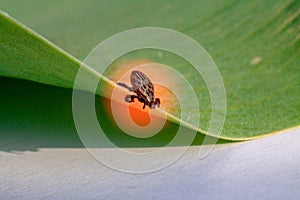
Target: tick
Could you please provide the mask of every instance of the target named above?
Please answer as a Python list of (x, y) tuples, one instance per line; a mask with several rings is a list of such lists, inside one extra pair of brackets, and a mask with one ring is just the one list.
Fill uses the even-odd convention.
[(131, 72), (130, 80), (132, 85), (131, 91), (132, 91), (137, 94), (135, 95), (131, 95), (130, 98), (129, 102), (134, 102), (134, 99), (137, 98), (140, 102), (144, 104), (143, 107), (144, 110), (146, 105), (150, 107), (148, 108), (155, 109), (157, 106), (159, 109), (160, 105), (160, 99), (154, 97), (154, 86), (150, 79), (143, 73), (139, 71), (136, 70)]

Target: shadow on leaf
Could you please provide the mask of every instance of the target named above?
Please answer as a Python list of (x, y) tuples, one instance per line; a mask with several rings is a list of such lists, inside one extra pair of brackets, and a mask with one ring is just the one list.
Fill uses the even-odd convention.
[[(0, 151), (14, 152), (27, 151), (36, 151), (40, 148), (84, 148), (78, 135), (73, 121), (72, 110), (72, 90), (34, 83), (29, 81), (0, 77), (0, 87), (1, 91), (0, 106), (1, 113), (0, 118)], [(98, 115), (102, 113), (101, 118), (99, 120), (108, 138), (119, 147), (129, 148), (132, 147), (162, 147), (169, 143), (175, 135), (179, 125), (167, 121), (167, 128), (163, 128), (161, 132), (149, 138), (136, 138), (129, 135), (120, 130), (112, 120), (108, 116), (103, 106), (111, 100), (97, 96), (96, 101), (96, 108)], [(197, 134), (192, 145), (201, 145), (204, 138), (203, 134)], [(186, 134), (192, 134), (191, 130), (185, 128)], [(218, 143), (226, 143), (231, 141), (218, 140)], [(105, 147), (99, 140), (99, 147)], [(92, 95), (89, 92), (85, 95)], [(180, 143), (175, 146), (182, 146)]]

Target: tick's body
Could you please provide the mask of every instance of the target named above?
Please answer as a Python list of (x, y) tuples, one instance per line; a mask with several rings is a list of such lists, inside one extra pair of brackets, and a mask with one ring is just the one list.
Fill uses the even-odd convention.
[(143, 108), (144, 109), (146, 105), (150, 107), (149, 108), (154, 109), (157, 105), (159, 108), (160, 104), (160, 99), (158, 98), (154, 98), (154, 87), (150, 79), (143, 73), (139, 71), (132, 71), (130, 79), (131, 80), (132, 88), (132, 90), (138, 95), (131, 95), (129, 103), (130, 102), (134, 102), (134, 99), (137, 98), (140, 102), (144, 103)]

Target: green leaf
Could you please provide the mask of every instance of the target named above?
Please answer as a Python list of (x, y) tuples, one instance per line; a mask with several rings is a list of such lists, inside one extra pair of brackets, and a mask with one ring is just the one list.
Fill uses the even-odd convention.
[[(143, 26), (155, 26), (171, 28), (182, 32), (192, 37), (204, 46), (217, 64), (224, 80), (227, 97), (227, 112), (225, 125), (221, 138), (236, 140), (250, 139), (272, 134), (280, 130), (299, 126), (300, 94), (300, 60), (298, 56), (300, 52), (299, 17), (299, 1), (259, 1), (243, 2), (214, 0), (198, 2), (153, 2), (149, 5), (134, 0), (119, 8), (118, 3), (106, 2), (81, 3), (76, 1), (71, 4), (39, 3), (23, 7), (18, 3), (19, 7), (7, 2), (2, 6), (11, 14), (73, 55), (82, 60), (94, 46), (111, 35), (131, 28)], [(61, 87), (72, 88), (76, 73), (80, 65), (79, 61), (43, 38), (5, 15), (1, 13), (0, 64), (0, 75), (24, 79)], [(201, 116), (200, 123), (201, 132), (205, 132), (211, 114), (209, 93), (202, 80), (193, 80), (193, 72), (187, 69), (185, 76), (192, 79), (197, 90)], [(127, 54), (117, 62), (140, 58), (143, 54), (147, 59), (167, 64), (178, 69), (185, 69), (189, 65), (185, 61), (168, 54), (161, 58), (157, 57), (153, 51)], [(82, 87), (77, 89), (91, 91), (89, 80), (98, 75), (87, 69), (86, 77), (82, 79)], [(34, 15), (31, 13), (34, 6), (40, 9), (34, 9)], [(179, 122), (175, 117), (170, 116), (174, 121)], [(98, 89), (98, 94), (103, 95), (102, 91)], [(103, 83), (108, 83), (106, 78)]]

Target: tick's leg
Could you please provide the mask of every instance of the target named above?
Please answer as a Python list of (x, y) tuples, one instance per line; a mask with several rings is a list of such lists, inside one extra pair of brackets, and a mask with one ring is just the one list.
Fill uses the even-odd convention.
[(133, 88), (129, 88), (127, 89), (131, 92), (134, 92), (135, 90), (135, 88), (131, 87)]
[(131, 95), (130, 98), (129, 103), (132, 102), (134, 102), (134, 99), (139, 97), (135, 95)]
[(135, 89), (130, 87), (124, 83), (120, 82), (119, 82), (116, 84), (127, 89), (131, 92), (135, 91), (133, 90)]
[(144, 101), (144, 103), (143, 108), (144, 110), (146, 105)]
[(149, 105), (149, 108), (153, 109), (153, 101), (151, 101)]
[(125, 102), (129, 103), (131, 99), (131, 95), (126, 95), (125, 98)]

